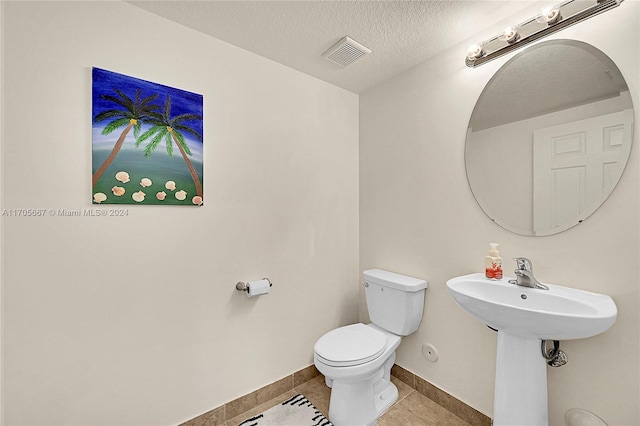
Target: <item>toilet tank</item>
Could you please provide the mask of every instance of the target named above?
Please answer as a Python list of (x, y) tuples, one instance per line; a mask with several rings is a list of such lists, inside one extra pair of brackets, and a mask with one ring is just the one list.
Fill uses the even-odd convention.
[(372, 323), (386, 330), (398, 335), (405, 336), (410, 334), (417, 330), (423, 315), (425, 289), (428, 283), (424, 280), (378, 269), (372, 269), (363, 272), (364, 276), (366, 300), (370, 318)]

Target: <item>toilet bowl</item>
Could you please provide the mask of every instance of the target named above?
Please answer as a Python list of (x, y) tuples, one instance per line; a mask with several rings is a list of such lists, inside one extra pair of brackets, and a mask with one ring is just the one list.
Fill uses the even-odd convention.
[(371, 324), (367, 325), (358, 323), (333, 330), (322, 336), (317, 342), (314, 348), (314, 362), (318, 370), (325, 376), (327, 385), (332, 388), (329, 419), (336, 425), (370, 425), (397, 400), (398, 390), (390, 380), (390, 371), (395, 361), (395, 351), (400, 343), (400, 337), (384, 331)]
[(426, 281), (376, 269), (365, 271), (365, 291), (371, 324), (358, 323), (341, 327), (328, 332), (318, 339), (314, 347), (314, 365), (324, 375), (327, 385), (332, 388), (329, 409), (329, 419), (335, 426), (361, 426), (374, 425), (376, 421), (398, 398), (398, 391), (390, 379), (390, 371), (395, 362), (395, 352), (400, 344), (402, 336), (413, 333), (418, 327), (422, 318)]

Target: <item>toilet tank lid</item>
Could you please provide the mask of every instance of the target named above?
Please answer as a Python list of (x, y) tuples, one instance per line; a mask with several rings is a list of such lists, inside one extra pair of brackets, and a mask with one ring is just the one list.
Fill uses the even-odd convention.
[(379, 269), (371, 269), (363, 272), (365, 278), (365, 282), (372, 283), (402, 291), (411, 292), (416, 292), (427, 288), (428, 284), (425, 280), (420, 279), (407, 276)]

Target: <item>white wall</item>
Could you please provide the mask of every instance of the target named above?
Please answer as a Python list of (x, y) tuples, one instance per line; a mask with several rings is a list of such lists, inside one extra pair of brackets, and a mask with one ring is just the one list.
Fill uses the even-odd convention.
[[(496, 334), (462, 311), (447, 293), (445, 283), (451, 277), (482, 271), (489, 241), (500, 243), (506, 273), (512, 276), (513, 257), (523, 255), (532, 259), (538, 280), (609, 294), (615, 300), (619, 311), (617, 323), (606, 333), (589, 339), (561, 342), (569, 357), (569, 365), (548, 371), (551, 425), (562, 425), (565, 410), (580, 407), (596, 412), (612, 426), (639, 425), (639, 315), (640, 201), (638, 129), (627, 168), (618, 186), (603, 206), (583, 223), (563, 233), (546, 237), (525, 237), (510, 233), (491, 222), (476, 203), (470, 191), (464, 168), (464, 143), (469, 119), (478, 96), (491, 77), (513, 54), (472, 69), (464, 67), (465, 42), (384, 84), (361, 95), (360, 110), (360, 269), (377, 267), (428, 279), (424, 319), (419, 330), (402, 341), (396, 362), (488, 415), (492, 415), (496, 348)], [(620, 7), (562, 31), (549, 38), (570, 38), (590, 43), (611, 57), (621, 70), (629, 86), (635, 108), (635, 122), (640, 122), (640, 2), (625, 1)], [(426, 342), (433, 343), (441, 355), (438, 362), (430, 363), (422, 356), (421, 347)], [(504, 24), (523, 21), (529, 13), (505, 19)], [(497, 197), (510, 182), (498, 182)], [(501, 27), (497, 26), (477, 38), (484, 39)]]
[[(91, 66), (95, 66), (204, 95), (205, 207), (197, 208), (130, 206), (128, 217), (3, 217), (2, 302), (2, 394), (3, 424), (155, 425), (180, 423), (312, 364), (313, 343), (325, 331), (358, 319), (358, 96), (120, 2), (2, 2), (4, 129), (2, 175), (3, 208), (83, 209), (91, 207)], [(275, 283), (270, 295), (253, 301), (234, 290), (235, 282), (266, 277)]]

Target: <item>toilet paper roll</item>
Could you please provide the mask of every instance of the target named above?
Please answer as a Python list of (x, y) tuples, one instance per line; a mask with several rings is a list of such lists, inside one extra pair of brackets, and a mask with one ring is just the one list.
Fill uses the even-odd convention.
[(247, 283), (247, 296), (250, 297), (266, 294), (268, 294), (270, 289), (271, 284), (268, 279), (261, 279), (263, 280), (251, 281)]

